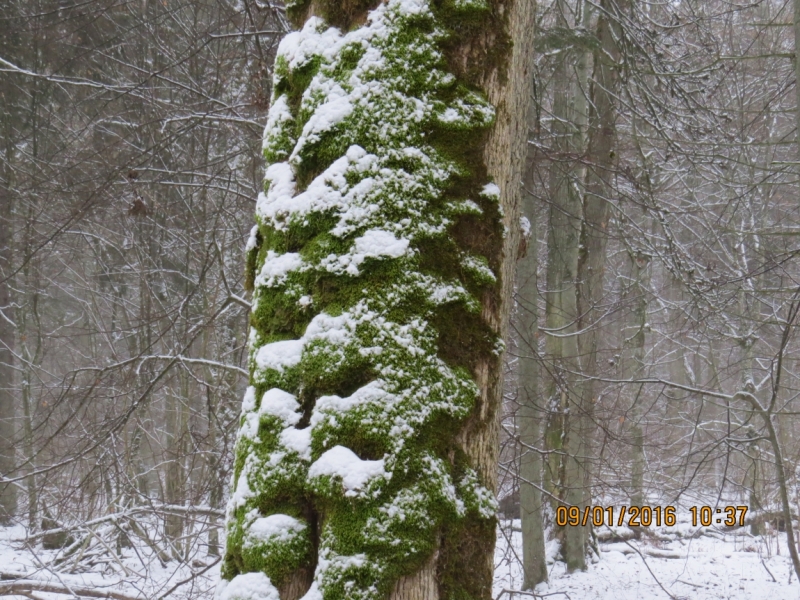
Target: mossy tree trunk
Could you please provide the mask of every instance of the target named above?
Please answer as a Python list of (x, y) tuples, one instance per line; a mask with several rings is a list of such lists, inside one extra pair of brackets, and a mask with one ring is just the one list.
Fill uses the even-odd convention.
[(533, 4), (525, 0), (338, 2), (291, 2), (286, 9), (302, 30), (286, 37), (278, 50), (271, 111), (265, 132), (266, 186), (257, 203), (257, 223), (248, 242), (247, 276), (254, 288), (250, 338), (250, 385), (244, 399), (234, 466), (233, 493), (227, 509), (228, 536), (219, 599), (250, 600), (255, 593), (282, 600), (490, 598), (493, 569), (498, 422), (502, 385), (501, 360), (520, 236), (519, 207), (529, 93)]

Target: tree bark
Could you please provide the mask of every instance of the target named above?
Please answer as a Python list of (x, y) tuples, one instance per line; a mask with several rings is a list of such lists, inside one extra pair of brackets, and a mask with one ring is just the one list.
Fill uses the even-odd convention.
[[(588, 102), (586, 95), (587, 79), (587, 54), (581, 47), (561, 50), (555, 74), (554, 113), (555, 159), (551, 164), (549, 176), (550, 209), (548, 233), (548, 259), (545, 297), (546, 347), (546, 363), (550, 372), (545, 389), (548, 417), (545, 436), (546, 446), (551, 452), (546, 462), (545, 489), (568, 505), (579, 505), (582, 497), (583, 478), (580, 470), (581, 444), (578, 377), (579, 369), (577, 284), (582, 212), (580, 189), (586, 171), (578, 159), (585, 151)], [(581, 528), (565, 527), (559, 530), (563, 555), (570, 571), (585, 568), (585, 549), (579, 537)], [(567, 29), (578, 25), (568, 23), (565, 17), (569, 10), (564, 1), (558, 3), (558, 26)], [(579, 3), (585, 9), (579, 16), (581, 26), (588, 19), (587, 4)]]
[[(528, 221), (528, 239), (522, 241), (524, 252), (517, 262), (517, 305), (515, 311), (518, 359), (518, 384), (517, 391), (518, 405), (516, 420), (520, 457), (520, 513), (522, 529), (523, 571), (523, 589), (531, 589), (548, 578), (545, 549), (542, 497), (541, 490), (543, 461), (539, 450), (542, 446), (540, 423), (545, 412), (541, 396), (538, 348), (539, 343), (538, 278), (537, 212), (536, 199), (533, 193), (536, 151), (529, 145), (523, 182), (522, 203), (522, 214)], [(536, 120), (536, 108), (531, 102), (528, 119), (529, 133), (533, 130)]]
[[(0, 313), (0, 379), (0, 477), (10, 477), (15, 469), (15, 422), (16, 412), (14, 359), (13, 354), (15, 330), (12, 323), (11, 278), (12, 267), (11, 236), (11, 191), (9, 185), (10, 172), (4, 167), (0, 184)], [(6, 525), (10, 524), (17, 511), (16, 486), (0, 483), (0, 524)]]
[[(628, 246), (627, 251), (628, 273), (627, 281), (623, 283), (622, 305), (629, 314), (623, 333), (623, 344), (621, 358), (621, 377), (623, 381), (633, 380), (644, 376), (644, 353), (647, 315), (650, 257)], [(644, 504), (643, 478), (645, 469), (644, 438), (642, 423), (642, 385), (623, 384), (625, 402), (624, 406), (628, 412), (631, 455), (631, 468), (629, 494), (631, 506), (640, 506)]]
[[(5, 142), (0, 170), (0, 477), (10, 476), (15, 470), (15, 421), (16, 413), (14, 357), (13, 353), (15, 333), (13, 318), (11, 287), (12, 281), (12, 177), (13, 144), (15, 139), (14, 108), (13, 104), (16, 94), (11, 78), (6, 75), (0, 78), (0, 128)], [(9, 525), (17, 511), (16, 486), (0, 483), (0, 524)], [(1, 47), (17, 38), (11, 31), (0, 31), (6, 43), (0, 42)]]
[[(312, 38), (325, 32), (328, 24), (336, 25), (340, 31), (326, 30), (332, 41), (363, 26), (366, 35), (371, 19), (380, 19), (380, 31), (396, 37), (385, 47), (380, 36), (366, 38), (370, 49), (386, 59), (370, 62), (369, 70), (359, 66), (358, 78), (371, 78), (394, 59), (393, 52), (406, 53), (407, 39), (414, 39), (414, 53), (403, 59), (405, 77), (420, 77), (421, 60), (440, 52), (441, 60), (425, 67), (434, 82), (459, 81), (449, 92), (462, 99), (437, 123), (422, 111), (426, 125), (420, 137), (415, 128), (419, 126), (403, 117), (403, 125), (395, 129), (388, 99), (413, 97), (424, 107), (438, 91), (428, 91), (417, 79), (411, 87), (395, 74), (382, 80), (369, 80), (372, 87), (387, 85), (387, 92), (374, 96), (364, 110), (368, 116), (318, 137), (313, 147), (302, 138), (291, 147), (281, 145), (279, 123), (265, 134), (265, 156), (273, 163), (268, 171), (268, 197), (259, 200), (259, 239), (254, 237), (254, 305), (251, 350), (251, 382), (256, 406), (277, 389), (292, 395), (303, 406), (304, 416), (280, 433), (274, 421), (259, 421), (257, 445), (267, 440), (279, 448), (288, 433), (310, 427), (313, 436), (321, 435), (320, 397), (349, 396), (382, 384), (403, 399), (401, 406), (414, 399), (421, 375), (404, 381), (401, 374), (427, 373), (425, 364), (439, 364), (424, 401), (431, 404), (391, 436), (365, 445), (377, 426), (339, 413), (335, 427), (344, 422), (358, 435), (338, 433), (334, 443), (323, 442), (322, 449), (329, 453), (341, 448), (357, 453), (359, 460), (385, 460), (385, 465), (409, 465), (391, 472), (392, 486), (415, 491), (451, 478), (466, 501), (455, 513), (441, 512), (450, 501), (432, 496), (426, 491), (405, 497), (392, 491), (342, 504), (340, 487), (319, 489), (314, 471), (326, 455), (312, 445), (309, 459), (297, 458), (296, 478), (276, 492), (261, 492), (242, 465), (259, 459), (241, 432), (235, 474), (237, 504), (228, 513), (229, 537), (222, 577), (231, 579), (257, 569), (267, 574), (279, 590), (298, 590), (298, 582), (316, 564), (315, 582), (325, 595), (376, 598), (388, 593), (393, 600), (434, 600), (441, 597), (491, 598), (495, 523), (492, 495), (496, 490), (500, 407), (502, 398), (502, 340), (506, 338), (519, 242), (520, 186), (525, 157), (532, 54), (533, 3), (527, 0), (491, 0), (485, 3), (459, 3), (453, 7), (432, 2), (350, 2), (343, 4), (322, 0), (296, 4), (289, 12), (294, 19), (323, 18), (304, 28), (300, 35)], [(299, 193), (309, 185), (333, 185), (332, 180), (315, 179), (345, 150), (350, 161), (365, 149), (385, 166), (379, 174), (401, 172), (413, 188), (417, 171), (424, 172), (426, 163), (416, 163), (420, 154), (428, 161), (440, 161), (443, 155), (428, 153), (440, 146), (461, 168), (440, 190), (423, 212), (394, 223), (389, 214), (380, 231), (414, 231), (449, 203), (470, 200), (480, 216), (448, 219), (448, 242), (432, 254), (431, 247), (409, 234), (421, 263), (397, 255), (397, 269), (377, 278), (368, 270), (350, 269), (350, 276), (360, 276), (359, 287), (336, 296), (336, 286), (348, 285), (345, 278), (333, 279), (327, 266), (311, 281), (303, 274), (321, 268), (310, 262), (307, 269), (285, 276), (301, 284), (311, 298), (312, 325), (301, 309), (286, 307), (277, 312), (260, 307), (284, 303), (283, 280), (267, 279), (265, 265), (277, 255), (288, 260), (287, 247), (279, 243), (282, 223), (268, 211), (267, 201), (281, 191), (273, 187), (282, 173), (290, 173)], [(287, 510), (300, 516), (313, 553), (303, 557), (291, 576), (285, 574), (284, 564), (274, 564), (269, 548), (260, 552), (258, 561), (249, 559), (250, 551), (241, 541), (248, 533), (251, 505), (263, 519)], [(278, 367), (257, 360), (270, 345), (302, 342), (317, 331), (315, 321), (329, 319), (326, 306), (351, 318), (353, 296), (380, 315), (348, 338), (326, 338), (313, 342), (329, 349), (318, 359), (328, 362), (322, 374), (317, 374), (314, 354), (303, 349), (296, 366)], [(368, 285), (382, 287), (417, 268), (426, 276), (436, 273), (436, 281), (462, 280), (477, 301), (471, 314), (462, 312), (459, 301), (448, 301), (451, 308), (440, 308), (424, 296), (390, 310), (383, 307), (408, 293), (411, 287), (385, 288), (377, 299), (369, 295)], [(378, 514), (382, 523), (392, 514), (374, 511), (410, 500), (432, 504), (424, 510), (426, 523), (398, 529), (393, 542), (381, 551), (383, 540), (361, 545), (356, 534), (338, 535), (345, 525), (366, 537)], [(303, 54), (280, 55), (273, 114), (285, 103), (284, 118), (306, 119), (305, 128), (318, 124), (291, 104), (309, 81), (294, 77), (293, 64), (303, 64)], [(409, 330), (412, 341), (395, 350), (391, 337), (355, 352), (362, 336), (373, 336), (371, 323), (385, 322), (387, 331), (421, 322), (414, 312), (426, 310), (423, 330)], [(469, 409), (453, 421), (456, 397), (437, 408), (436, 402), (453, 377), (470, 377)], [(403, 215), (406, 204), (420, 202), (411, 192), (377, 197), (375, 210), (384, 210), (382, 203)], [(340, 350), (346, 356), (363, 356), (363, 364), (332, 383), (323, 383), (337, 373), (337, 354)], [(430, 363), (421, 362), (418, 335), (433, 335), (439, 339)], [(334, 557), (365, 553), (369, 558), (338, 571)], [(402, 443), (414, 448), (418, 458), (431, 463), (409, 462), (394, 439), (406, 440)], [(421, 23), (451, 33), (446, 43), (420, 29)], [(319, 57), (319, 64), (339, 64), (344, 58), (331, 54)], [(340, 71), (319, 69), (321, 79), (335, 81)], [(397, 360), (389, 352), (406, 357), (400, 369), (382, 361)], [(396, 149), (389, 142), (408, 152), (407, 159), (391, 158)], [(446, 263), (448, 255), (465, 264), (455, 271)], [(476, 111), (468, 119), (457, 111), (469, 105)], [(365, 138), (360, 127), (375, 127), (375, 134)], [(309, 228), (321, 226), (310, 209)], [(265, 478), (277, 477), (276, 470), (262, 469)], [(433, 470), (418, 471), (421, 464), (440, 465)], [(418, 48), (433, 43), (440, 45), (423, 53)], [(415, 541), (406, 553), (394, 548)], [(290, 509), (284, 497), (297, 497)], [(307, 94), (300, 101), (314, 109)], [(408, 410), (387, 404), (385, 410)], [(469, 89), (481, 89), (482, 97), (472, 94)], [(457, 134), (450, 123), (465, 128)], [(346, 240), (356, 234), (335, 234)], [(380, 111), (379, 123), (369, 122)], [(354, 68), (351, 63), (341, 62), (342, 68)], [(482, 256), (485, 264), (468, 257)], [(439, 80), (445, 68), (451, 75)], [(453, 96), (442, 96), (445, 106)], [(481, 113), (494, 116), (484, 122)], [(425, 554), (415, 548), (424, 543)], [(327, 278), (335, 287), (322, 285)], [(349, 179), (362, 175), (354, 170)], [(481, 105), (494, 107), (486, 113)], [(480, 27), (474, 18), (480, 13)], [(283, 377), (285, 371), (296, 379)]]
[(794, 58), (794, 68), (796, 80), (795, 88), (796, 106), (795, 115), (796, 129), (795, 133), (796, 139), (798, 160), (800, 160), (800, 0), (794, 0), (793, 5), (793, 25), (795, 49)]
[[(579, 337), (580, 371), (583, 375), (578, 405), (575, 410), (579, 415), (575, 430), (579, 445), (575, 456), (590, 457), (594, 428), (595, 378), (598, 372), (597, 355), (600, 329), (597, 324), (602, 315), (603, 286), (608, 232), (609, 204), (613, 195), (613, 180), (616, 161), (616, 98), (619, 87), (622, 55), (619, 44), (624, 33), (619, 18), (628, 10), (629, 0), (603, 0), (600, 5), (596, 34), (600, 48), (595, 53), (594, 73), (591, 87), (592, 109), (589, 120), (587, 154), (588, 167), (583, 205), (583, 219), (581, 237), (581, 253), (578, 265), (578, 299), (577, 306)], [(582, 479), (582, 484), (572, 503), (583, 508), (591, 503), (592, 474), (590, 461), (583, 457), (575, 466)], [(578, 554), (585, 555), (589, 530), (589, 526), (570, 528), (574, 547), (571, 559), (585, 569), (585, 562), (579, 561)]]

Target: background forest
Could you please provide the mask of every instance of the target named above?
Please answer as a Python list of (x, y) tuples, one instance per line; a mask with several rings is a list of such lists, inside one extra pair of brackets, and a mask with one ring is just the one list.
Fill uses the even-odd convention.
[[(555, 561), (581, 571), (602, 543), (649, 536), (624, 528), (559, 528), (554, 517), (559, 499), (578, 506), (675, 505), (686, 522), (689, 506), (748, 505), (747, 526), (735, 528), (758, 548), (784, 548), (800, 513), (799, 341), (795, 326), (800, 304), (800, 218), (796, 36), (800, 36), (800, 1), (641, 0), (541, 0), (537, 7), (536, 54), (523, 227), (529, 237), (520, 252), (515, 334), (508, 344), (498, 563), (521, 576), (500, 585), (527, 589), (546, 579)], [(0, 381), (0, 556), (26, 557), (0, 568), (0, 595), (37, 590), (101, 598), (111, 584), (117, 598), (209, 597), (219, 561), (234, 439), (247, 376), (245, 361), (249, 298), (243, 287), (244, 250), (262, 180), (261, 136), (270, 102), (273, 55), (289, 27), (280, 4), (262, 0), (4, 0), (0, 1)], [(685, 536), (716, 535), (713, 527), (692, 527)]]

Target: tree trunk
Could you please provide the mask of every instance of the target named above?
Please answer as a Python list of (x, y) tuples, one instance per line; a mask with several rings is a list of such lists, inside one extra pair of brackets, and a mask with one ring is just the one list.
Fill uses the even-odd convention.
[[(594, 426), (594, 406), (595, 400), (594, 379), (597, 374), (597, 358), (599, 335), (598, 322), (602, 317), (603, 284), (606, 253), (609, 203), (613, 195), (613, 178), (616, 159), (616, 98), (622, 66), (619, 43), (623, 32), (618, 18), (628, 10), (628, 0), (602, 0), (597, 25), (597, 36), (600, 48), (595, 53), (594, 75), (591, 88), (592, 110), (589, 120), (587, 155), (588, 168), (583, 206), (583, 220), (581, 238), (581, 253), (578, 265), (578, 293), (579, 337), (580, 371), (583, 375), (579, 402), (576, 409), (580, 419), (574, 430), (578, 443), (575, 456), (590, 457)], [(582, 509), (591, 503), (592, 474), (590, 461), (581, 457), (574, 466), (582, 478), (581, 490), (570, 503), (579, 505)], [(589, 526), (569, 528), (573, 543), (570, 559), (585, 569), (585, 562), (579, 561), (578, 554), (585, 556)]]
[[(15, 427), (16, 405), (14, 386), (15, 377), (13, 352), (15, 332), (13, 324), (13, 316), (11, 291), (12, 277), (12, 221), (12, 169), (14, 130), (12, 103), (15, 96), (12, 83), (8, 76), (0, 77), (0, 123), (5, 142), (4, 154), (0, 174), (0, 477), (9, 477), (15, 470)], [(9, 525), (17, 510), (16, 487), (11, 484), (0, 483), (0, 525)], [(9, 32), (2, 32), (4, 36)]]
[[(11, 272), (12, 268), (11, 237), (11, 193), (9, 182), (10, 173), (4, 168), (3, 180), (0, 184), (0, 310), (2, 314), (0, 318), (0, 476), (9, 478), (15, 471), (15, 421), (16, 411), (14, 365), (13, 352), (15, 331), (11, 320), (13, 313), (11, 309)], [(16, 488), (13, 484), (0, 484), (0, 524), (7, 525), (11, 523), (17, 509)]]
[[(538, 349), (538, 259), (536, 201), (533, 191), (535, 183), (535, 150), (529, 145), (523, 183), (522, 202), (522, 212), (527, 221), (527, 240), (523, 240), (523, 245), (526, 249), (517, 262), (517, 303), (515, 313), (518, 355), (518, 407), (516, 420), (520, 455), (520, 514), (522, 527), (523, 573), (523, 589), (531, 589), (548, 578), (546, 561), (541, 489), (543, 460), (538, 449), (542, 447), (540, 425), (545, 409), (541, 397)], [(531, 103), (528, 116), (529, 137), (536, 121), (536, 107)]]
[(795, 87), (796, 105), (795, 115), (796, 129), (795, 133), (797, 145), (798, 160), (800, 160), (800, 49), (800, 0), (794, 0), (793, 4), (794, 12), (793, 24), (795, 49), (794, 60), (794, 66), (796, 81)]
[[(550, 453), (546, 465), (545, 489), (569, 506), (579, 504), (582, 497), (583, 478), (579, 468), (581, 437), (578, 427), (580, 415), (578, 409), (578, 330), (577, 281), (582, 212), (580, 186), (584, 176), (584, 168), (577, 158), (583, 155), (585, 147), (588, 104), (586, 96), (587, 76), (587, 56), (584, 49), (562, 50), (555, 72), (554, 114), (555, 154), (549, 173), (550, 203), (547, 276), (545, 296), (546, 348), (546, 362), (551, 375), (545, 387), (548, 416), (545, 438), (547, 449), (556, 451)], [(576, 545), (575, 535), (580, 533), (579, 528), (564, 527), (558, 532), (563, 544), (562, 553), (570, 570), (585, 568), (585, 550), (581, 542)], [(568, 13), (566, 3), (561, 1), (558, 10), (560, 28), (570, 27), (564, 16)], [(584, 9), (579, 22), (582, 26), (589, 15)]]
[[(623, 343), (620, 363), (621, 377), (623, 381), (634, 380), (644, 376), (644, 353), (647, 315), (650, 257), (628, 246), (627, 250), (628, 274), (627, 281), (623, 283), (622, 302), (623, 309), (630, 314), (623, 332)], [(629, 492), (630, 504), (634, 506), (642, 506), (644, 502), (643, 480), (645, 467), (644, 442), (642, 423), (642, 386), (622, 383), (625, 401), (623, 405), (628, 412), (631, 454), (631, 468)]]
[[(250, 342), (251, 387), (247, 393), (235, 461), (234, 494), (228, 506), (228, 541), (222, 574), (235, 591), (241, 578), (259, 578), (293, 600), (312, 584), (326, 597), (407, 600), (491, 598), (495, 528), (495, 491), (502, 382), (502, 341), (506, 334), (519, 238), (519, 209), (532, 52), (533, 3), (520, 0), (449, 4), (389, 0), (368, 13), (366, 2), (339, 3), (318, 1), (295, 4), (289, 14), (307, 25), (280, 46), (272, 107), (263, 147), (269, 164), (266, 189), (257, 206), (258, 229), (248, 246), (255, 291)], [(289, 528), (279, 537), (261, 533), (279, 521)]]

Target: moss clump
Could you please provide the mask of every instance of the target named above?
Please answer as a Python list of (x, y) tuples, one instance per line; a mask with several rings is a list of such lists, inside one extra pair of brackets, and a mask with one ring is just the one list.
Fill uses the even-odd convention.
[[(258, 226), (248, 244), (248, 268), (254, 289), (249, 361), (252, 385), (245, 400), (234, 466), (233, 495), (228, 508), (228, 543), (222, 576), (227, 579), (246, 572), (263, 572), (278, 587), (308, 567), (316, 567), (310, 600), (376, 600), (387, 597), (399, 577), (414, 572), (431, 557), (445, 534), (445, 571), (454, 566), (457, 531), (471, 539), (494, 529), (494, 501), (458, 448), (456, 436), (476, 409), (478, 391), (472, 374), (479, 360), (497, 346), (497, 335), (481, 318), (481, 303), (496, 296), (498, 240), (503, 235), (495, 189), (488, 181), (480, 152), (472, 149), (493, 124), (494, 110), (474, 87), (450, 74), (446, 52), (453, 29), (468, 28), (489, 9), (484, 0), (390, 0), (374, 9), (363, 25), (345, 34), (315, 17), (281, 43), (276, 64), (273, 104), (264, 138), (264, 154), (269, 164), (256, 212)], [(353, 0), (339, 25), (348, 27), (376, 2)], [(446, 597), (476, 598), (485, 592), (469, 582), (448, 587)], [(270, 525), (281, 521), (289, 528), (269, 537)], [(291, 12), (305, 6), (300, 1), (288, 7)]]

